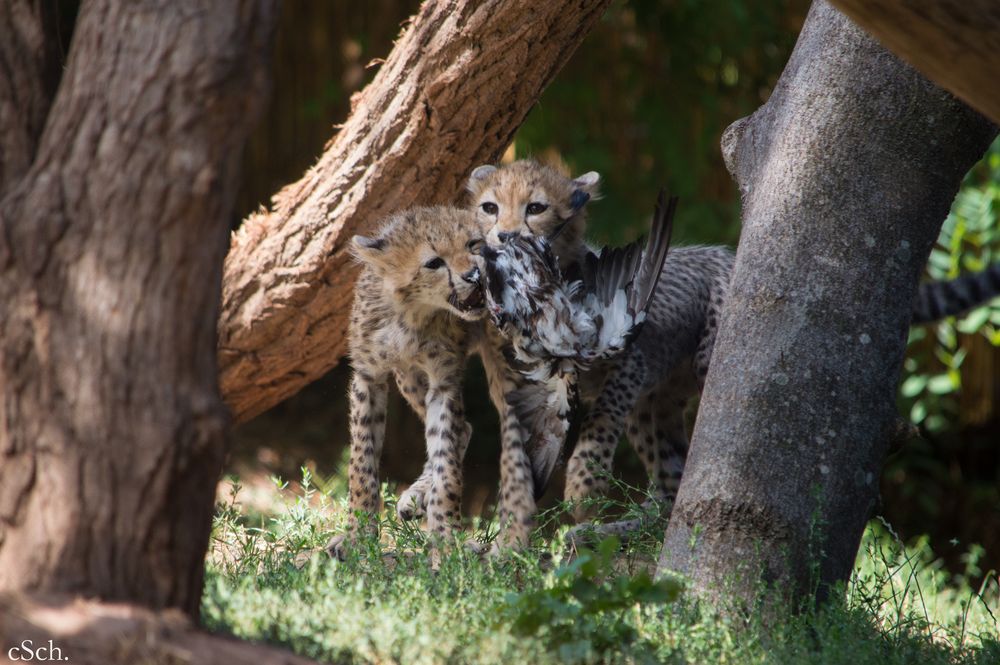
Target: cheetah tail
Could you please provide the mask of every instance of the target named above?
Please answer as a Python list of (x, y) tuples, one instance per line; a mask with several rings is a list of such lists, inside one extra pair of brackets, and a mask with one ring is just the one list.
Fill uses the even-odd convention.
[(930, 322), (949, 316), (954, 316), (985, 303), (1000, 294), (1000, 263), (995, 263), (981, 272), (964, 275), (948, 281), (921, 283), (913, 305), (912, 325)]

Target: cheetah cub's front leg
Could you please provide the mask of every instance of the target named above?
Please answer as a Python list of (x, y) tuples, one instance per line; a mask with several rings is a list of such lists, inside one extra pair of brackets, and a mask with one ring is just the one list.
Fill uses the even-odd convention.
[[(432, 484), (435, 464), (432, 459), (427, 459), (421, 474), (400, 496), (396, 508), (398, 517), (403, 521), (424, 518)], [(406, 372), (396, 371), (396, 380), (400, 392), (426, 426), (427, 418), (426, 402), (428, 390), (428, 382), (426, 374), (420, 371), (411, 370)], [(472, 427), (464, 420), (458, 423), (460, 427), (457, 436), (459, 460), (463, 459), (472, 435)]]
[(462, 473), (461, 465), (467, 443), (465, 433), (472, 428), (465, 422), (459, 375), (436, 377), (432, 375), (429, 379), (429, 386), (425, 401), (426, 410), (425, 431), (428, 459), (431, 469), (431, 481), (426, 500), (427, 530), (435, 539), (440, 540), (458, 526), (461, 516)]

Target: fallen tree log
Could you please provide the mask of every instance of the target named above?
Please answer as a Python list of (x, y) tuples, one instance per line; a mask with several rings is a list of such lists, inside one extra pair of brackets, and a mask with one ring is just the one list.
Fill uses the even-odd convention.
[(300, 180), (274, 195), (271, 209), (249, 216), (234, 236), (225, 266), (219, 336), (220, 379), (223, 396), (237, 421), (244, 421), (287, 398), (334, 367), (346, 349), (345, 331), (356, 271), (344, 248), (351, 235), (368, 229), (390, 211), (416, 204), (450, 203), (456, 199), (472, 166), (497, 159), (539, 96), (605, 10), (610, 0), (535, 2), (531, 0), (424, 3), (371, 84), (354, 98), (350, 116), (316, 163)]
[(996, 122), (1000, 124), (1000, 5), (994, 0), (936, 0), (932, 2), (900, 2), (892, 0), (831, 0), (833, 4), (890, 50), (942, 87), (948, 90)]

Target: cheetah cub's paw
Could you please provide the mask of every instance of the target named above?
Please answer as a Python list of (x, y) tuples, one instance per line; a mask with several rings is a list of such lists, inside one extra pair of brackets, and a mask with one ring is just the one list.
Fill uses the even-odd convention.
[(489, 543), (484, 543), (474, 539), (467, 539), (464, 544), (466, 549), (470, 550), (472, 553), (481, 558), (489, 555), (491, 551), (491, 547)]
[(350, 533), (334, 536), (328, 543), (325, 548), (326, 553), (332, 558), (342, 561), (346, 560), (348, 551), (354, 544), (354, 539)]
[(396, 508), (397, 514), (400, 520), (407, 521), (417, 519), (424, 517), (426, 510), (427, 493), (426, 488), (420, 487), (414, 484), (400, 495)]

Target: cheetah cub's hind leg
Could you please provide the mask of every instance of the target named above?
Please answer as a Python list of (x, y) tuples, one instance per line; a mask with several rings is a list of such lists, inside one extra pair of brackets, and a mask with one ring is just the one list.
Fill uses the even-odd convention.
[[(425, 463), (421, 475), (400, 495), (396, 508), (398, 517), (402, 520), (420, 519), (425, 515), (427, 495), (430, 490), (432, 478), (432, 466), (429, 458)], [(408, 371), (395, 371), (395, 377), (400, 393), (419, 417), (422, 423), (426, 423), (426, 412), (425, 403), (428, 386), (427, 374), (417, 369), (412, 369)]]
[(426, 513), (427, 503), (427, 497), (432, 483), (432, 468), (431, 461), (427, 460), (420, 475), (399, 497), (396, 508), (397, 515), (400, 520), (407, 521), (423, 518)]
[(582, 501), (590, 496), (606, 494), (612, 465), (613, 454), (625, 425), (626, 417), (633, 411), (646, 371), (645, 362), (633, 346), (619, 366), (613, 369), (582, 427), (578, 443), (567, 465), (564, 496), (567, 501), (574, 502), (573, 516), (578, 523), (590, 518), (591, 509)]
[(627, 431), (629, 440), (645, 467), (649, 478), (648, 497), (641, 506), (638, 517), (601, 524), (581, 524), (569, 530), (563, 540), (570, 549), (594, 545), (601, 540), (610, 536), (617, 536), (624, 545), (650, 529), (659, 534), (663, 530), (672, 508), (686, 457), (687, 441), (683, 418), (686, 400), (667, 386), (641, 397), (627, 421)]

